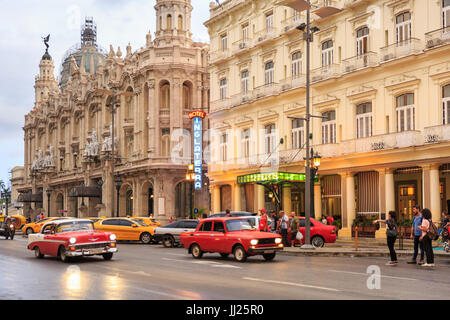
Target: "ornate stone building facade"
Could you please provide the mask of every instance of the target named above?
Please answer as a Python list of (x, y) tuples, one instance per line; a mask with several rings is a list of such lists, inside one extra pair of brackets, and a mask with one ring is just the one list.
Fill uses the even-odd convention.
[[(208, 112), (209, 80), (207, 69), (208, 44), (192, 42), (190, 29), (192, 7), (189, 0), (170, 1), (158, 0), (155, 7), (157, 20), (155, 39), (147, 33), (146, 45), (135, 52), (128, 45), (124, 57), (119, 47), (116, 51), (112, 46), (106, 55), (96, 44), (96, 27), (92, 19), (87, 19), (82, 31), (82, 45), (70, 50), (64, 60), (59, 84), (54, 75), (54, 63), (47, 50), (40, 63), (40, 72), (35, 81), (35, 106), (25, 117), (24, 134), (24, 163), (23, 178), (15, 188), (22, 194), (18, 199), (24, 201), (24, 214), (35, 216), (41, 207), (52, 216), (66, 215), (79, 217), (124, 215), (147, 215), (151, 213), (163, 220), (172, 216), (185, 217), (189, 212), (191, 192), (195, 194), (193, 207), (209, 209), (209, 195), (207, 181), (204, 189), (194, 192), (185, 180), (187, 164), (191, 162), (191, 139), (192, 123), (188, 115), (193, 109)], [(115, 157), (112, 157), (112, 118), (114, 122)], [(118, 183), (116, 174), (120, 176), (121, 184), (117, 192)], [(117, 211), (117, 198), (116, 191), (119, 196), (119, 207)], [(114, 159), (114, 177), (111, 173)], [(209, 129), (205, 120), (204, 130)]]

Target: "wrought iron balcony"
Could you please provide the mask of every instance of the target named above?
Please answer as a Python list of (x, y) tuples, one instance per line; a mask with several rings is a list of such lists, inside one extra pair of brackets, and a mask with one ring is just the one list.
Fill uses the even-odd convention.
[(369, 52), (362, 55), (355, 56), (344, 60), (342, 60), (342, 71), (343, 73), (347, 73), (359, 70), (364, 68), (376, 66), (378, 62), (378, 55), (373, 52)]
[(385, 62), (391, 60), (398, 59), (410, 55), (417, 54), (422, 51), (422, 45), (420, 39), (412, 38), (407, 40), (403, 41), (387, 46), (380, 48), (380, 58), (381, 62)]
[(426, 46), (428, 48), (433, 48), (439, 46), (445, 45), (450, 43), (450, 27), (445, 27), (447, 28), (442, 28), (429, 32), (425, 34)]

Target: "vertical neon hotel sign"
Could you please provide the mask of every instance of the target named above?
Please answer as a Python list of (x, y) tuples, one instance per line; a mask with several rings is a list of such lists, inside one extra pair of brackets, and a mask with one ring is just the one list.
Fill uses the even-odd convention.
[(189, 118), (193, 120), (193, 142), (194, 166), (195, 179), (194, 186), (196, 190), (202, 189), (202, 152), (203, 154), (202, 147), (202, 120), (206, 117), (206, 113), (202, 111), (194, 111), (189, 113)]

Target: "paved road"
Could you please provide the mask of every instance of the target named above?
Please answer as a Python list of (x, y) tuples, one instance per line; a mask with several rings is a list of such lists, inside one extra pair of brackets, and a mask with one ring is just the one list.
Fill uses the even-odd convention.
[[(417, 266), (407, 265), (405, 260), (401, 260), (401, 264), (395, 267), (385, 266), (386, 260), (382, 258), (312, 257), (300, 257), (278, 255), (274, 261), (266, 262), (260, 257), (252, 257), (245, 263), (239, 263), (230, 258), (224, 260), (217, 254), (207, 254), (200, 260), (195, 260), (181, 248), (167, 249), (159, 245), (125, 244), (118, 244), (119, 251), (111, 261), (105, 261), (100, 257), (88, 257), (67, 265), (55, 258), (47, 257), (41, 260), (35, 258), (33, 252), (26, 250), (26, 239), (18, 237), (13, 241), (0, 239), (0, 299), (42, 299), (46, 300), (69, 299), (180, 299), (186, 300), (221, 299), (229, 300), (282, 299), (447, 299), (450, 293), (450, 261), (439, 261), (434, 270), (426, 270)], [(380, 289), (368, 289), (367, 284), (368, 277), (367, 268), (374, 265), (379, 267), (381, 271)]]

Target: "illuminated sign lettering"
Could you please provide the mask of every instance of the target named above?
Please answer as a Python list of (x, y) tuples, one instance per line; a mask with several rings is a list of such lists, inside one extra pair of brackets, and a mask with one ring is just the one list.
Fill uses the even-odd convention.
[(189, 117), (193, 120), (193, 136), (194, 144), (193, 148), (194, 160), (194, 171), (195, 175), (194, 188), (197, 190), (202, 189), (202, 129), (202, 119), (205, 119), (206, 113), (202, 111), (194, 111), (189, 113)]

